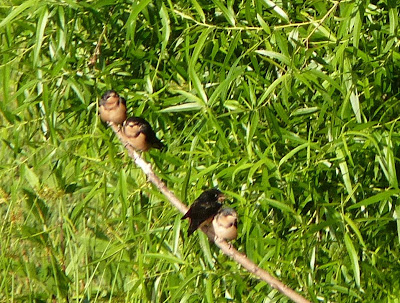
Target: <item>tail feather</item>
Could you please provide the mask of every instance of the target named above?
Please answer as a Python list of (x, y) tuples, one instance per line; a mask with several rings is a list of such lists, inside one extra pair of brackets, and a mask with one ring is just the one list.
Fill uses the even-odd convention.
[(154, 142), (152, 146), (157, 149), (161, 150), (165, 149), (166, 146), (159, 140), (157, 139), (158, 140)]
[(187, 234), (188, 237), (194, 233), (197, 228), (197, 227), (191, 224), (190, 225), (188, 229)]

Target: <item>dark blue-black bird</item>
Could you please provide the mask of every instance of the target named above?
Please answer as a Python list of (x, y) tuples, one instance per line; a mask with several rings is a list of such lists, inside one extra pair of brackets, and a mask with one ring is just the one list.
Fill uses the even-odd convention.
[(209, 224), (222, 206), (222, 202), (226, 197), (217, 189), (210, 189), (203, 192), (194, 202), (186, 213), (182, 218), (183, 219), (189, 218), (190, 222), (187, 234), (189, 236), (198, 228), (205, 224)]

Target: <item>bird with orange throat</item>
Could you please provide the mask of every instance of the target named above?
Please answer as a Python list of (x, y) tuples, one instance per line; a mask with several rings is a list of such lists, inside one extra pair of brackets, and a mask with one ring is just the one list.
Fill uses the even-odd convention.
[(118, 95), (117, 91), (109, 90), (104, 93), (99, 102), (99, 113), (100, 117), (103, 122), (111, 122), (117, 125), (121, 125), (126, 120), (127, 116), (126, 111), (127, 111), (126, 106), (126, 100)]
[(151, 148), (162, 149), (164, 148), (164, 144), (158, 139), (154, 131), (149, 123), (145, 119), (138, 117), (131, 117), (126, 120), (123, 125), (122, 130), (122, 134), (126, 142), (130, 145), (136, 150), (141, 151), (147, 151)]

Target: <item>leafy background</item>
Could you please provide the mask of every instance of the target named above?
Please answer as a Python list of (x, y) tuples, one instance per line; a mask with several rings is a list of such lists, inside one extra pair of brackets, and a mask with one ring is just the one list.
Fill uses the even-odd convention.
[(344, 302), (379, 301), (398, 302), (400, 267), (399, 183), (399, 74), (400, 68), (398, 10), (396, 1), (273, 1), (269, 0), (113, 1), (95, 1), (4, 0), (0, 6), (0, 35), (1, 39), (0, 94), (0, 213), (0, 301), (5, 302), (67, 302), (175, 302), (242, 302), (288, 301), (285, 297), (248, 273), (222, 254), (199, 233), (188, 239), (185, 234), (187, 224), (133, 163), (112, 133), (97, 117), (97, 101), (105, 90), (113, 88), (128, 100), (129, 114), (142, 116), (148, 120), (168, 147), (167, 152), (152, 151), (143, 155), (175, 194), (189, 205), (205, 188), (217, 186), (227, 194), (240, 216), (239, 238), (232, 244), (258, 264), (311, 301)]

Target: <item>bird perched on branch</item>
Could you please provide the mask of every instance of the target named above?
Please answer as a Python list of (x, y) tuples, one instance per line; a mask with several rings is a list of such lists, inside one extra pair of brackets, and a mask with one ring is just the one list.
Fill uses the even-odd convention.
[(126, 109), (126, 100), (118, 95), (117, 91), (111, 90), (107, 90), (103, 95), (100, 100), (99, 105), (99, 114), (102, 121), (106, 122), (110, 122), (114, 123), (118, 125), (122, 124), (127, 118)]
[(209, 224), (214, 217), (222, 206), (222, 202), (226, 197), (217, 189), (210, 189), (203, 192), (194, 202), (186, 213), (182, 218), (183, 219), (189, 218), (190, 222), (187, 234), (189, 236), (198, 228), (205, 224)]
[(215, 216), (212, 222), (212, 226), (216, 237), (221, 239), (228, 240), (232, 240), (237, 238), (237, 228), (238, 216), (235, 210), (231, 208), (221, 208)]
[(156, 136), (156, 135), (149, 123), (145, 119), (138, 117), (131, 117), (126, 120), (123, 125), (122, 132), (123, 136), (129, 145), (130, 145), (135, 149), (141, 151), (146, 151), (151, 148), (162, 149), (164, 145)]

